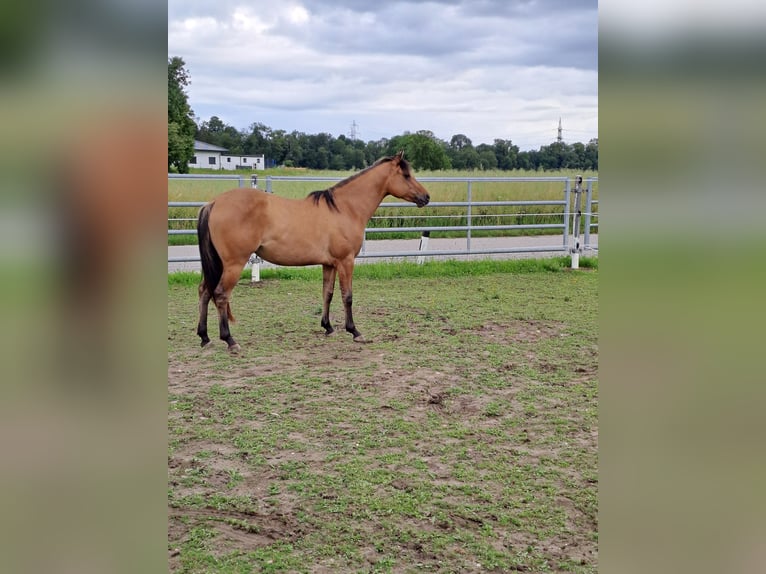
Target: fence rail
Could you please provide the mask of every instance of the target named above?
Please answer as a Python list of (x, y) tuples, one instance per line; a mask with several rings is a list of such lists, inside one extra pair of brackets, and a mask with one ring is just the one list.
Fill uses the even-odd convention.
[[(598, 229), (598, 200), (593, 198), (594, 186), (598, 181), (596, 177), (574, 179), (565, 177), (419, 177), (420, 182), (465, 183), (465, 200), (432, 202), (428, 204), (429, 210), (452, 210), (446, 215), (401, 215), (416, 208), (413, 204), (400, 202), (384, 202), (379, 207), (365, 231), (365, 241), (358, 258), (411, 257), (444, 256), (514, 253), (557, 252), (564, 254), (598, 249), (590, 243), (591, 230)], [(379, 252), (366, 250), (368, 236), (384, 233), (419, 233), (426, 239), (430, 233), (451, 232), (465, 234), (465, 249), (427, 250), (427, 239), (422, 240), (419, 251), (397, 251)], [(473, 199), (475, 184), (496, 184), (561, 183), (561, 199), (539, 199), (478, 201)], [(562, 238), (556, 245), (497, 248), (472, 248), (471, 240), (474, 233), (530, 231), (528, 230), (556, 231)], [(248, 179), (251, 187), (258, 187), (258, 175), (247, 176), (199, 174), (169, 174), (169, 179), (236, 180), (240, 187), (245, 187)], [(274, 193), (274, 182), (338, 182), (341, 177), (311, 176), (265, 176), (265, 192)], [(168, 229), (168, 235), (196, 235), (196, 217), (168, 217), (170, 222), (187, 229)], [(201, 201), (168, 201), (168, 208), (198, 208), (206, 203)], [(489, 223), (487, 218), (504, 218), (515, 217), (519, 223)], [(169, 257), (168, 262), (199, 262), (199, 257)], [(432, 219), (459, 219), (454, 225), (433, 225)], [(548, 220), (530, 224), (530, 218), (544, 218)], [(417, 225), (407, 224), (407, 219), (419, 219)], [(585, 195), (585, 210), (580, 209), (582, 196)], [(386, 213), (393, 209), (405, 211), (392, 215)], [(502, 208), (521, 208), (509, 213)], [(539, 212), (525, 211), (528, 207)], [(487, 209), (493, 209), (494, 213), (486, 213)], [(556, 211), (544, 211), (553, 207)], [(582, 242), (578, 237), (582, 230)]]

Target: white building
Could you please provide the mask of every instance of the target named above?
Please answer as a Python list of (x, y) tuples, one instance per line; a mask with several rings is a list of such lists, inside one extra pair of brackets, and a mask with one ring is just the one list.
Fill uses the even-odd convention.
[(228, 149), (196, 140), (194, 142), (194, 155), (189, 163), (189, 167), (200, 168), (221, 169), (221, 157), (222, 153), (228, 151)]
[(222, 154), (220, 159), (221, 163), (221, 169), (228, 170), (243, 169), (260, 170), (264, 170), (265, 159), (264, 155), (250, 156), (235, 156)]
[(194, 142), (194, 155), (189, 164), (189, 168), (203, 168), (225, 170), (247, 169), (256, 170), (263, 170), (265, 167), (265, 155), (243, 156), (233, 155), (227, 154), (228, 149), (197, 140)]

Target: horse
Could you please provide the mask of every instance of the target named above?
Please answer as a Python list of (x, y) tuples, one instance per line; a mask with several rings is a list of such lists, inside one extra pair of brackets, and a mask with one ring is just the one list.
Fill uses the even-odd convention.
[(220, 339), (226, 342), (230, 352), (237, 353), (241, 347), (231, 335), (229, 322), (235, 322), (230, 305), (231, 294), (252, 253), (271, 263), (284, 266), (323, 265), (323, 310), (320, 323), (327, 336), (335, 332), (330, 321), (329, 311), (337, 275), (345, 312), (345, 330), (352, 334), (354, 342), (366, 342), (355, 326), (352, 313), (352, 281), (355, 259), (361, 248), (367, 223), (384, 198), (389, 195), (423, 207), (430, 202), (429, 192), (413, 177), (410, 165), (401, 152), (393, 156), (382, 157), (370, 166), (327, 189), (312, 192), (302, 199), (284, 198), (253, 188), (238, 188), (225, 192), (203, 206), (199, 212), (197, 229), (203, 278), (199, 286), (199, 320), (197, 331), (203, 348), (210, 344), (207, 328), (208, 305), (212, 298), (218, 313)]

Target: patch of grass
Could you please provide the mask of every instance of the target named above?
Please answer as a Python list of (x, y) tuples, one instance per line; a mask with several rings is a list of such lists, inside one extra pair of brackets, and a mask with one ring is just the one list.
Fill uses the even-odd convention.
[(168, 273), (168, 285), (188, 286), (187, 287), (200, 285), (201, 275), (199, 272), (194, 272), (178, 271), (180, 272)]
[[(461, 261), (457, 260), (427, 261), (420, 265), (407, 261), (399, 263), (366, 263), (355, 266), (354, 277), (362, 279), (395, 279), (409, 277), (413, 278), (456, 277), (480, 276), (498, 273), (522, 273), (555, 272), (568, 270), (571, 263), (570, 257), (554, 257), (552, 258), (531, 258), (507, 260), (493, 260)], [(317, 266), (307, 267), (281, 267), (273, 269), (261, 269), (261, 281), (280, 280), (322, 281), (321, 267)], [(168, 274), (168, 285), (176, 285), (197, 286), (200, 281), (200, 274), (196, 272), (175, 272)], [(598, 257), (581, 257), (579, 263), (581, 268), (598, 270)], [(242, 272), (241, 279), (249, 281), (251, 273), (247, 268)], [(496, 299), (501, 296), (495, 293), (492, 298)]]

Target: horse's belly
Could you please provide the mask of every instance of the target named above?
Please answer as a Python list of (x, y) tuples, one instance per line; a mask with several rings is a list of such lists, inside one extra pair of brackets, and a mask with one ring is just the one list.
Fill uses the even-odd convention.
[(356, 255), (360, 249), (363, 237), (361, 232), (358, 241), (346, 234), (339, 233), (331, 227), (321, 225), (309, 228), (291, 225), (272, 230), (262, 236), (256, 254), (265, 260), (278, 265), (293, 266), (300, 266), (321, 264), (328, 265), (333, 265), (351, 255)]
[(323, 255), (322, 251), (311, 245), (295, 245), (289, 246), (279, 243), (272, 245), (269, 244), (263, 245), (256, 251), (256, 255), (269, 262), (277, 265), (292, 266), (301, 266), (328, 263), (326, 255)]

